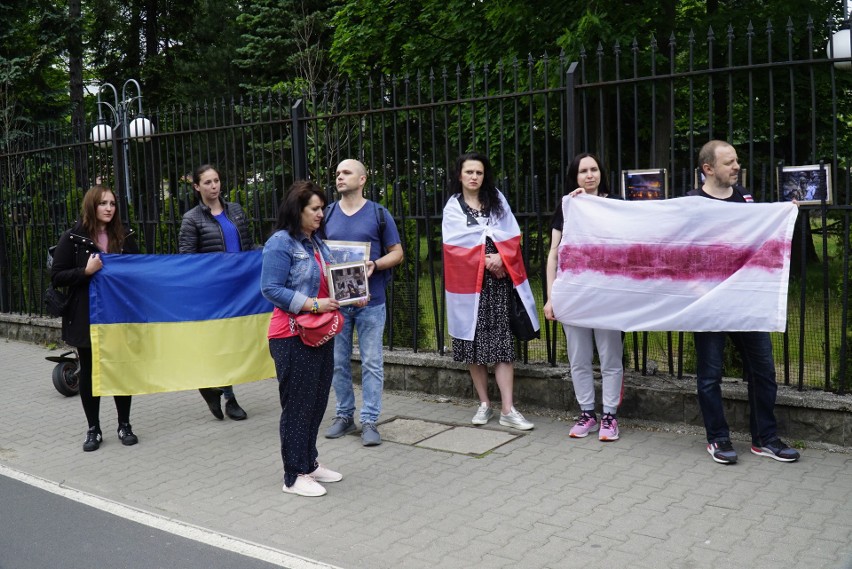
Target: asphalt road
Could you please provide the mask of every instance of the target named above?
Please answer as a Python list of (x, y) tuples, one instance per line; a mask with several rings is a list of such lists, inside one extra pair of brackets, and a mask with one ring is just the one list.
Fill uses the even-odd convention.
[(281, 566), (184, 537), (109, 513), (76, 500), (0, 475), (0, 569), (205, 569), (216, 568), (271, 569)]

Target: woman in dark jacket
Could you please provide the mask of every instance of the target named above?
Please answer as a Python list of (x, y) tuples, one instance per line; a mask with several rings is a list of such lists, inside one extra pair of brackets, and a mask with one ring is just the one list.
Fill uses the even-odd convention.
[[(225, 201), (221, 196), (221, 185), (219, 173), (213, 165), (205, 164), (196, 169), (193, 175), (193, 186), (199, 197), (200, 203), (184, 214), (179, 234), (179, 253), (241, 252), (253, 248), (246, 215), (239, 204)], [(218, 387), (209, 387), (198, 389), (212, 413), (219, 421), (224, 418), (221, 406), (221, 395), (226, 399), (225, 412), (232, 420), (244, 420), (248, 416), (236, 400), (232, 385)]]
[[(89, 302), (89, 284), (93, 275), (104, 266), (99, 254), (106, 253), (138, 253), (138, 248), (130, 232), (126, 233), (117, 214), (115, 195), (109, 188), (97, 184), (85, 194), (82, 202), (80, 218), (72, 229), (63, 234), (55, 250), (51, 276), (54, 286), (69, 287), (69, 303), (62, 320), (62, 337), (65, 342), (77, 348), (80, 362), (79, 389), (81, 400), (88, 423), (88, 429), (83, 448), (84, 452), (97, 450), (102, 440), (99, 418), (100, 398), (92, 394), (92, 354), (90, 337)], [(114, 396), (118, 418), (118, 436), (124, 445), (130, 446), (139, 442), (129, 423), (131, 396)]]

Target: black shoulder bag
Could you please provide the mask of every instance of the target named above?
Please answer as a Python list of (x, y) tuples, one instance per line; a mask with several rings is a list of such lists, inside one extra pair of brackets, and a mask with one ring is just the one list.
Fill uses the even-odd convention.
[[(45, 310), (48, 315), (55, 317), (62, 317), (67, 309), (69, 302), (68, 296), (62, 290), (55, 288), (51, 282), (43, 295)], [(49, 271), (52, 269), (53, 257), (56, 246), (53, 246), (48, 249), (47, 267)]]

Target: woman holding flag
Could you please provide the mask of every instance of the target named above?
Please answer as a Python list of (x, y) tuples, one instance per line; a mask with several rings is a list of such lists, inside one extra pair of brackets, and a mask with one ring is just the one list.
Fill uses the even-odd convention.
[(471, 422), (475, 425), (484, 425), (493, 417), (493, 412), (488, 394), (488, 364), (494, 364), (496, 381), (501, 395), (500, 425), (530, 431), (534, 426), (513, 405), (514, 341), (509, 325), (509, 299), (515, 287), (537, 330), (536, 309), (527, 278), (520, 249), (520, 230), (507, 201), (495, 185), (491, 164), (486, 156), (473, 152), (459, 156), (455, 163), (449, 187), (452, 194), (444, 209), (442, 226), (444, 261), (444, 273), (448, 312), (448, 330), (453, 339), (453, 360), (467, 363), (480, 404)]
[[(103, 439), (99, 419), (100, 397), (92, 394), (92, 373), (93, 361), (90, 335), (89, 284), (94, 275), (104, 267), (100, 255), (104, 253), (139, 253), (131, 230), (125, 231), (118, 213), (115, 195), (109, 188), (96, 184), (83, 196), (80, 218), (72, 228), (61, 236), (55, 251), (51, 277), (54, 286), (68, 287), (69, 304), (62, 317), (62, 339), (68, 344), (77, 348), (80, 366), (79, 379), (79, 393), (88, 424), (88, 429), (83, 447), (86, 452), (97, 451)], [(138, 441), (129, 424), (131, 396), (114, 396), (118, 419), (118, 437), (125, 446), (135, 445)]]
[[(184, 214), (179, 233), (179, 254), (224, 252), (233, 253), (250, 250), (253, 246), (247, 218), (240, 204), (225, 201), (222, 196), (221, 182), (219, 172), (212, 164), (202, 164), (193, 173), (193, 187), (199, 197), (199, 203)], [(247, 414), (237, 401), (231, 384), (214, 387), (204, 387), (199, 390), (213, 416), (220, 420), (224, 419), (225, 414), (233, 420), (243, 420), (247, 418)], [(225, 402), (225, 412), (223, 415), (221, 401), (224, 396)]]
[[(584, 438), (590, 432), (599, 431), (599, 441), (613, 441), (620, 438), (616, 414), (622, 398), (623, 380), (623, 340), (621, 331), (586, 328), (563, 324), (567, 340), (567, 349), (575, 395), (580, 406), (580, 417), (568, 435), (573, 438)], [(576, 188), (564, 197), (553, 217), (551, 245), (547, 263), (547, 287), (548, 299), (544, 307), (545, 318), (555, 320), (554, 310), (551, 302), (554, 282), (557, 274), (558, 250), (562, 237), (564, 222), (563, 208), (567, 199), (583, 193), (603, 197), (617, 197), (609, 193), (608, 185), (599, 160), (592, 154), (584, 153), (576, 156), (569, 167), (566, 179), (566, 187), (576, 183)], [(595, 411), (595, 390), (592, 366), (595, 344), (598, 350), (602, 377), (603, 414), (599, 421)]]

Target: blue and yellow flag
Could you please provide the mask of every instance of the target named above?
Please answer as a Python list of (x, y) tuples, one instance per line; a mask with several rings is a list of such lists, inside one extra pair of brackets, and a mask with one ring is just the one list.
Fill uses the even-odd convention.
[(240, 384), (275, 376), (266, 336), (273, 306), (260, 293), (262, 250), (248, 252), (175, 255), (103, 255), (103, 269), (94, 275), (90, 287), (90, 314), (93, 363), (93, 391), (95, 395), (131, 395)]

